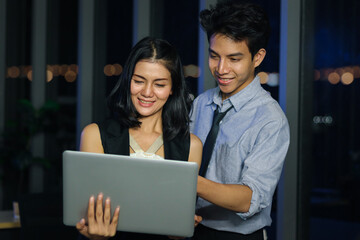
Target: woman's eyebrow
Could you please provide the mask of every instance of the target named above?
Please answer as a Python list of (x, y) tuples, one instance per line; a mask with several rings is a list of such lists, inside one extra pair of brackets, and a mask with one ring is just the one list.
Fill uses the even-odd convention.
[(145, 77), (141, 76), (143, 75), (134, 74), (132, 75), (140, 78), (141, 78), (145, 80)]
[[(156, 78), (158, 79), (154, 79), (154, 81), (158, 81), (169, 80), (168, 78)], [(140, 78), (146, 80), (146, 78), (141, 75), (137, 74), (134, 74), (132, 75)]]

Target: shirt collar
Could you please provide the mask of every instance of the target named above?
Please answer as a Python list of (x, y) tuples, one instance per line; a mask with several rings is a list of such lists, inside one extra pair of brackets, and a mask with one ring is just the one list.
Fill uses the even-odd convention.
[(250, 84), (240, 91), (234, 95), (222, 102), (222, 96), (221, 98), (220, 88), (218, 87), (215, 88), (207, 103), (207, 105), (213, 105), (213, 110), (217, 109), (216, 108), (216, 105), (220, 106), (225, 105), (227, 105), (226, 101), (230, 102), (230, 104), (234, 106), (236, 112), (240, 110), (244, 105), (254, 97), (259, 90), (261, 90), (260, 78), (257, 75), (250, 83)]

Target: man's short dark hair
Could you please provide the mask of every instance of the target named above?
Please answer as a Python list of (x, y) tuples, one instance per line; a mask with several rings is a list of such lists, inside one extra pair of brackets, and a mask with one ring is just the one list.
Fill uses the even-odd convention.
[(261, 6), (251, 3), (242, 3), (234, 1), (227, 1), (225, 2), (219, 2), (215, 7), (211, 6), (210, 9), (205, 9), (200, 12), (200, 21), (201, 25), (207, 34), (208, 40), (210, 40), (211, 36), (215, 34), (222, 34), (236, 41), (245, 41), (253, 58), (261, 48), (265, 48), (268, 42), (270, 35), (270, 26), (267, 14)]

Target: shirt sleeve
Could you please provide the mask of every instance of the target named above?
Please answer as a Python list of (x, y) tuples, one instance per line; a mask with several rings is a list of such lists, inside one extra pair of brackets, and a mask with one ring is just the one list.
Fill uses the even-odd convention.
[(251, 204), (248, 212), (244, 213), (238, 213), (238, 215), (244, 219), (252, 216), (272, 204), (272, 198), (280, 177), (289, 144), (289, 127), (286, 119), (281, 119), (277, 120), (271, 121), (252, 134), (257, 134), (252, 148), (244, 161), (244, 165), (240, 181), (240, 184), (248, 186), (253, 191), (252, 195)]

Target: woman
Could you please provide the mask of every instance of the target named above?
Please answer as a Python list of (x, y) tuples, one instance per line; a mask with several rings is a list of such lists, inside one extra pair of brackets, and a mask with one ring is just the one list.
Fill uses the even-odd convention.
[[(190, 99), (186, 88), (181, 61), (174, 47), (164, 40), (147, 37), (136, 44), (131, 51), (124, 67), (123, 73), (109, 97), (109, 107), (112, 114), (112, 118), (100, 124), (92, 123), (84, 128), (81, 138), (80, 150), (90, 152), (116, 154), (167, 159), (172, 159), (196, 162), (200, 167), (202, 151), (202, 142), (194, 135), (189, 133), (189, 121), (188, 112), (190, 108)], [(96, 200), (92, 196), (89, 201), (88, 222), (86, 226), (84, 218), (77, 224), (77, 228), (81, 234), (91, 239), (102, 239), (115, 235), (120, 208), (116, 207), (112, 220), (110, 210), (110, 199), (106, 199), (104, 211), (102, 205), (103, 195), (99, 194)], [(127, 239), (166, 239), (168, 237), (139, 234), (121, 233)], [(96, 204), (96, 214), (92, 210)], [(201, 219), (195, 218), (196, 223)]]

